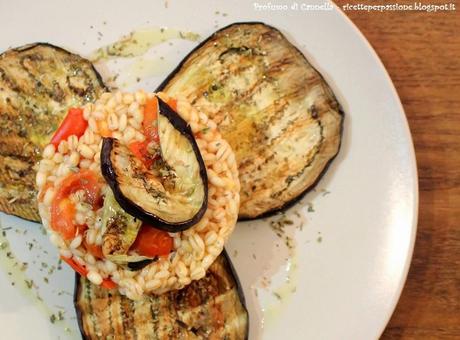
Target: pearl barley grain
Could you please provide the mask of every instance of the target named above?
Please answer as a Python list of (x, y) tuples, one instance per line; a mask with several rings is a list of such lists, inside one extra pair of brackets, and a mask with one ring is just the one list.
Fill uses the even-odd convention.
[(87, 275), (88, 280), (92, 282), (93, 284), (100, 285), (102, 282), (102, 278), (100, 274), (94, 271), (89, 271)]
[(79, 147), (80, 154), (85, 158), (88, 159), (92, 159), (94, 156), (94, 151), (88, 146), (84, 144), (80, 144)]
[(50, 159), (52, 159), (55, 153), (55, 146), (52, 144), (50, 144), (46, 146), (43, 152), (43, 158)]

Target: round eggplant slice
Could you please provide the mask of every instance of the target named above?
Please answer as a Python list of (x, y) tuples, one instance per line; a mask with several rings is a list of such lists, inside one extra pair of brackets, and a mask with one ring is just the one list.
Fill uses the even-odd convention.
[(37, 222), (41, 221), (38, 211), (36, 177), (36, 163), (41, 159), (42, 151), (67, 113), (70, 107), (79, 107), (93, 101), (107, 90), (99, 74), (89, 61), (60, 47), (45, 43), (35, 43), (7, 50), (0, 54), (0, 125), (1, 129), (0, 150), (0, 211)]
[(101, 152), (101, 170), (103, 175), (111, 188), (118, 203), (126, 212), (155, 227), (170, 232), (179, 232), (187, 229), (199, 221), (207, 208), (207, 178), (206, 169), (201, 155), (190, 128), (186, 122), (164, 102), (158, 97), (158, 129), (160, 149), (159, 156), (151, 167), (147, 168), (144, 163), (133, 154), (126, 145), (116, 139), (110, 138), (104, 138)]
[(188, 55), (157, 89), (173, 97), (180, 93), (198, 109), (216, 122), (223, 137), (230, 145), (235, 154), (241, 183), (239, 219), (252, 219), (270, 215), (290, 206), (316, 185), (338, 152), (340, 146), (344, 113), (327, 82), (298, 49), (278, 29), (262, 23), (250, 22), (232, 24), (219, 30), (203, 42)]
[(248, 340), (250, 322), (243, 291), (239, 283), (238, 277), (227, 254), (224, 250), (208, 269), (205, 277), (188, 285), (182, 289), (159, 295), (144, 295), (141, 299), (134, 302), (125, 296), (121, 295), (118, 290), (109, 290), (91, 283), (87, 278), (76, 275), (74, 295), (74, 303), (78, 323), (83, 339), (87, 340), (98, 339), (129, 339), (133, 338), (146, 339), (219, 339)]

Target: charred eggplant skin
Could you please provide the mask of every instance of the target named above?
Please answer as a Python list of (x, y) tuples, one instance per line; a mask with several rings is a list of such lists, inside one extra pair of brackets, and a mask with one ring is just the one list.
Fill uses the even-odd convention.
[(127, 213), (140, 219), (156, 228), (169, 232), (179, 232), (188, 229), (195, 224), (200, 221), (207, 208), (208, 196), (208, 189), (207, 185), (208, 181), (205, 165), (198, 147), (190, 127), (185, 121), (164, 102), (158, 97), (159, 105), (159, 110), (180, 133), (187, 138), (192, 148), (200, 168), (199, 174), (204, 184), (204, 198), (200, 209), (191, 219), (181, 222), (169, 222), (159, 217), (144, 209), (127, 198), (121, 190), (117, 178), (118, 176), (112, 163), (111, 156), (115, 140), (112, 138), (103, 138), (103, 142), (101, 152), (101, 171), (105, 179), (111, 188), (118, 203)]
[(230, 274), (233, 278), (236, 286), (236, 288), (240, 301), (247, 316), (246, 331), (246, 333), (245, 340), (249, 340), (249, 333), (250, 323), (249, 314), (244, 293), (239, 277), (227, 252), (225, 248), (224, 247), (223, 253), (222, 251), (221, 255), (225, 260), (227, 268)]
[(137, 271), (142, 269), (150, 264), (156, 260), (157, 258), (153, 259), (148, 259), (136, 262), (129, 262), (127, 265), (128, 268), (133, 271)]
[(82, 312), (80, 308), (78, 308), (78, 301), (80, 289), (80, 285), (81, 275), (76, 272), (75, 271), (74, 280), (74, 284), (73, 299), (72, 299), (76, 314), (76, 319), (82, 340), (88, 340), (88, 338), (85, 333), (84, 330), (83, 323)]
[[(238, 220), (241, 221), (246, 221), (270, 217), (284, 211), (299, 202), (309, 191), (313, 189), (327, 172), (331, 165), (338, 155), (341, 148), (342, 138), (340, 138), (338, 145), (337, 151), (325, 164), (322, 170), (313, 182), (297, 195), (279, 206), (254, 216), (239, 215)], [(235, 26), (244, 25), (252, 26), (250, 25), (263, 25), (274, 31), (279, 32), (282, 36), (282, 33), (276, 28), (263, 22), (257, 21), (250, 21), (246, 22), (235, 22), (219, 29), (205, 39), (188, 53), (166, 78), (160, 84), (155, 91), (169, 92), (166, 89), (175, 76), (181, 71), (189, 59), (193, 58), (194, 54), (204, 46), (218, 34)], [(332, 95), (338, 106), (337, 111), (340, 116), (339, 131), (339, 136), (342, 137), (344, 129), (344, 121), (345, 113), (342, 107), (333, 94)], [(327, 83), (322, 74), (316, 69), (314, 69), (325, 85)], [(295, 45), (291, 44), (294, 49), (308, 62), (304, 55)]]

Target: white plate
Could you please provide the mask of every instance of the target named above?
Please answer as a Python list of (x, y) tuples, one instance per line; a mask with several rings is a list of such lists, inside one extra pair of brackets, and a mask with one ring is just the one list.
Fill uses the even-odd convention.
[[(295, 241), (295, 254), (286, 260), (286, 247), (270, 228), (268, 220), (240, 223), (227, 246), (243, 285), (251, 317), (250, 339), (375, 339), (381, 334), (398, 300), (409, 266), (416, 228), (417, 206), (417, 176), (412, 142), (402, 107), (389, 77), (374, 51), (352, 23), (337, 9), (326, 11), (302, 11), (302, 2), (298, 2), (298, 10), (255, 10), (255, 4), (269, 4), (261, 1), (147, 1), (54, 1), (0, 1), (0, 50), (36, 41), (47, 41), (67, 48), (86, 56), (97, 47), (116, 40), (133, 29), (149, 26), (164, 26), (197, 32), (204, 38), (217, 28), (236, 21), (262, 21), (281, 29), (294, 44), (299, 47), (330, 84), (346, 112), (342, 145), (339, 155), (314, 192), (310, 193), (287, 214), (297, 222), (286, 231)], [(51, 275), (48, 284), (44, 283), (42, 262), (57, 263), (56, 254), (37, 225), (1, 214), (2, 227), (14, 227), (6, 232), (17, 258), (30, 263), (25, 275), (38, 283), (38, 289), (49, 309), (55, 312), (64, 307), (67, 327), (61, 321), (53, 324), (31, 297), (15, 287), (22, 284), (21, 278), (13, 288), (6, 269), (0, 273), (0, 328), (4, 339), (41, 339), (78, 337), (70, 293), (73, 288), (73, 274), (66, 268)], [(153, 48), (152, 58), (161, 54), (167, 61), (149, 78), (134, 86), (152, 90), (196, 43), (176, 40)], [(298, 219), (294, 211), (300, 211), (304, 229), (296, 228)], [(273, 291), (286, 295), (280, 302)], [(35, 243), (29, 252), (26, 242)], [(315, 212), (307, 212), (310, 203)], [(295, 287), (293, 294), (287, 292)]]

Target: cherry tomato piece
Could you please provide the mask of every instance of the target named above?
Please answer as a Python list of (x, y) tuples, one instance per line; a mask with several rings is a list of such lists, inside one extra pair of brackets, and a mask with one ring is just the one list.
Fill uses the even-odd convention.
[(136, 251), (139, 255), (150, 257), (163, 256), (168, 255), (171, 251), (173, 247), (173, 238), (166, 232), (155, 228), (147, 224), (143, 224), (140, 229), (136, 239), (131, 248), (131, 249)]

